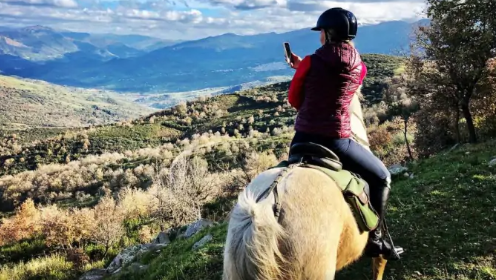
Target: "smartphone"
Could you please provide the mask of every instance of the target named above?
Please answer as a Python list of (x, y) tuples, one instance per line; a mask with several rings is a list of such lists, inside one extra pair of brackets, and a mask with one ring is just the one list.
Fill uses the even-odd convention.
[(286, 59), (291, 63), (293, 62), (292, 51), (291, 53), (290, 44), (288, 42), (284, 42), (283, 44), (284, 46)]

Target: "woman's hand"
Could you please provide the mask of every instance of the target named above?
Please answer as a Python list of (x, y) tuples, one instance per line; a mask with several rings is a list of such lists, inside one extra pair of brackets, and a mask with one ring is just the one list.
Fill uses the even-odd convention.
[(289, 59), (286, 59), (287, 62), (291, 68), (296, 69), (297, 69), (299, 65), (302, 60), (301, 57), (298, 56), (293, 53), (291, 53), (293, 62), (291, 63)]

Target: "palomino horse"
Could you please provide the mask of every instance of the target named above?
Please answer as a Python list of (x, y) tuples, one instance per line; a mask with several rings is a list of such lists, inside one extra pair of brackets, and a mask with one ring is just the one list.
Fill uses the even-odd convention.
[[(256, 203), (256, 199), (276, 180), (282, 169), (270, 169), (258, 175), (238, 197), (238, 203), (231, 213), (224, 255), (224, 280), (246, 280), (250, 279), (263, 280), (298, 280), (309, 279), (313, 280), (334, 279), (336, 272), (355, 261), (361, 256), (367, 242), (368, 232), (361, 232), (350, 207), (345, 200), (341, 190), (332, 179), (320, 171), (309, 168), (294, 167), (284, 176), (276, 187), (280, 197), (280, 205), (281, 213), (278, 219), (274, 214), (275, 193), (271, 191), (268, 196)], [(375, 280), (382, 280), (386, 264), (386, 259), (376, 257), (373, 261), (373, 274)]]
[[(253, 179), (244, 191), (239, 195), (237, 204), (231, 213), (224, 255), (223, 280), (301, 280), (305, 279), (312, 280), (334, 279), (335, 273), (358, 259), (362, 254), (368, 240), (368, 233), (360, 230), (350, 207), (345, 200), (341, 190), (334, 181), (320, 171), (309, 168), (295, 167), (282, 177), (280, 168), (266, 170)], [(368, 143), (358, 98), (354, 98), (352, 109), (360, 111), (355, 113), (352, 128), (358, 142), (366, 147)], [(387, 260), (381, 257), (373, 258), (373, 280), (382, 280)], [(281, 179), (276, 186), (277, 194), (269, 192), (268, 196), (257, 202), (257, 198), (269, 189), (276, 179)], [(277, 197), (281, 211), (278, 218), (274, 213), (274, 204)]]

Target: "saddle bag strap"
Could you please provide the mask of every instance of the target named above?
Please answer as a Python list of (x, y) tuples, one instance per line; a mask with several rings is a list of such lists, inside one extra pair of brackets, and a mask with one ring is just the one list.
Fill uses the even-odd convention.
[(270, 186), (270, 187), (260, 194), (256, 200), (257, 204), (262, 198), (266, 198), (271, 192), (274, 192), (274, 197), (275, 201), (273, 209), (275, 217), (279, 219), (280, 211), (280, 199), (279, 194), (277, 190), (277, 187), (282, 178), (287, 174), (290, 170), (299, 165), (300, 164), (292, 164), (287, 167), (284, 167), (283, 169), (276, 178)]

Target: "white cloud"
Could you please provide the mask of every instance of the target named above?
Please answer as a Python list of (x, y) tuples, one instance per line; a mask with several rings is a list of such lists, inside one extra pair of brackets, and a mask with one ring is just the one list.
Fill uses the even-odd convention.
[(3, 2), (8, 3), (14, 5), (27, 6), (31, 5), (36, 6), (49, 6), (65, 8), (74, 8), (78, 7), (78, 4), (73, 0), (0, 0), (0, 2)]
[(233, 8), (243, 10), (249, 10), (260, 9), (270, 7), (282, 7), (286, 6), (286, 0), (210, 0), (211, 3), (215, 5), (222, 5)]
[(345, 0), (345, 2), (308, 0), (151, 0), (123, 0), (118, 2), (114, 0), (0, 0), (0, 25), (14, 25), (21, 26), (37, 24), (77, 31), (98, 33), (111, 32), (125, 34), (137, 33), (171, 39), (192, 39), (232, 32), (239, 34), (250, 34), (270, 32), (283, 32), (313, 26), (321, 12), (329, 8), (338, 6), (349, 9), (356, 15), (360, 23), (376, 23), (384, 21), (418, 18), (424, 6), (422, 0), (363, 0), (359, 1)]

